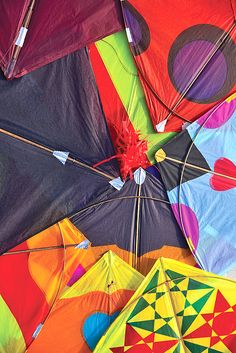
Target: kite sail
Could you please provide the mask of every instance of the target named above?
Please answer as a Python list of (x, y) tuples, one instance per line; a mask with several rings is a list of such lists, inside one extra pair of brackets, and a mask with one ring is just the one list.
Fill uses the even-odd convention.
[(213, 0), (177, 1), (119, 0), (21, 0), (13, 1), (1, 0), (0, 6), (0, 201), (0, 353), (7, 353), (106, 353), (236, 353), (236, 283), (230, 280), (236, 278), (236, 152), (236, 1), (222, 0), (215, 5)]
[(0, 43), (0, 65), (7, 78), (19, 77), (81, 48), (99, 39), (122, 29), (123, 25), (120, 8), (118, 0), (99, 0), (95, 2), (92, 0), (81, 1), (73, 0), (65, 0), (61, 1), (53, 0), (22, 0), (11, 2), (7, 0), (2, 0), (0, 4), (0, 30), (1, 34)]
[(235, 90), (236, 74), (235, 68), (236, 62), (236, 6), (235, 1), (227, 0), (220, 0), (215, 7), (211, 0), (196, 0), (193, 5), (192, 1), (172, 0), (162, 1), (128, 0), (121, 1), (129, 42), (145, 92), (147, 103), (154, 126), (158, 132), (169, 131), (179, 131), (184, 123), (193, 121)]
[(106, 190), (97, 200), (75, 214), (71, 219), (73, 223), (86, 237), (92, 244), (92, 248), (95, 258), (99, 258), (106, 250), (111, 250), (118, 254), (120, 257), (145, 275), (149, 272), (156, 260), (161, 256), (167, 256), (194, 265), (195, 263), (187, 244), (177, 223), (172, 212), (162, 181), (148, 172), (142, 169), (138, 169), (134, 174), (134, 180), (127, 180), (121, 190), (111, 189), (109, 193)]
[(17, 80), (6, 81), (2, 74), (0, 81), (0, 135), (1, 139), (0, 160), (1, 179), (0, 198), (1, 227), (0, 234), (0, 253), (4, 252), (37, 233), (70, 215), (94, 200), (102, 193), (113, 188), (108, 182), (119, 176), (119, 168), (117, 162), (113, 160), (96, 170), (91, 166), (96, 162), (115, 154), (114, 150), (105, 121), (87, 51), (86, 48), (45, 66)]
[[(83, 49), (33, 72), (17, 80), (7, 82), (3, 77), (0, 83), (3, 92), (0, 98), (1, 122), (1, 157), (3, 174), (2, 181), (1, 196), (4, 201), (1, 207), (1, 246), (2, 252), (69, 215), (72, 221), (97, 248), (99, 256), (111, 247), (119, 250), (119, 255), (144, 273), (148, 273), (154, 262), (161, 255), (165, 257), (167, 248), (170, 257), (194, 264), (186, 243), (172, 214), (166, 194), (161, 181), (142, 171), (136, 173), (137, 177), (142, 174), (144, 179), (142, 187), (134, 180), (128, 180), (120, 191), (115, 189), (109, 182), (118, 178), (119, 188), (124, 184), (119, 178), (119, 168), (116, 160), (111, 160), (95, 169), (94, 164), (115, 154), (99, 100), (94, 80), (88, 60), (87, 51)], [(58, 153), (64, 151), (64, 160)], [(119, 225), (116, 221), (119, 213)], [(19, 189), (18, 184), (25, 186)], [(69, 157), (65, 156), (69, 151)]]
[[(95, 168), (94, 164), (115, 155), (111, 138), (106, 123), (86, 48), (76, 52), (43, 67), (17, 80), (7, 81), (2, 77), (0, 84), (2, 91), (0, 98), (1, 149), (0, 153), (2, 174), (0, 195), (2, 201), (1, 208), (2, 225), (0, 232), (0, 250), (4, 252), (38, 232), (43, 230), (60, 220), (68, 216), (98, 250), (97, 255), (99, 256), (109, 249), (118, 249), (120, 256), (145, 274), (149, 271), (157, 257), (167, 255), (165, 250), (169, 249), (168, 256), (194, 264), (185, 240), (173, 216), (162, 182), (143, 170), (137, 171), (135, 178), (124, 183), (120, 177), (118, 162), (113, 159)], [(143, 185), (139, 185), (140, 174)], [(116, 224), (118, 213), (120, 223)]]
[(170, 259), (160, 258), (156, 263), (153, 268), (117, 318), (97, 345), (94, 353), (166, 353), (200, 353), (204, 352), (211, 353), (236, 353), (236, 283), (232, 281), (192, 267)]
[(62, 295), (55, 305), (51, 314), (41, 331), (41, 333), (29, 348), (27, 353), (40, 353), (44, 352), (57, 353), (67, 353), (78, 352), (89, 353), (93, 351), (99, 339), (114, 320), (139, 286), (144, 277), (109, 250), (77, 283), (76, 283)]
[(160, 170), (174, 213), (194, 255), (202, 268), (220, 275), (225, 275), (236, 279), (236, 241), (235, 237), (236, 231), (235, 213), (236, 205), (236, 153), (235, 149), (236, 133), (236, 95), (234, 94), (200, 118), (156, 153), (156, 158), (159, 163)]
[(77, 268), (87, 269), (89, 261), (87, 248), (90, 244), (87, 240), (73, 225), (67, 218), (42, 232), (34, 236), (11, 250), (0, 257), (0, 311), (1, 315), (0, 326), (0, 349), (1, 353), (23, 352), (32, 342), (35, 338), (37, 332), (47, 318), (57, 298), (62, 292), (65, 286), (69, 284)]
[(125, 31), (111, 35), (97, 42), (91, 47), (89, 52), (105, 115), (111, 135), (112, 141), (116, 151), (116, 155), (119, 161), (122, 177), (124, 179), (139, 167), (146, 168), (151, 164), (155, 163), (154, 155), (158, 147), (169, 140), (174, 134), (170, 133), (157, 134), (154, 130), (137, 70), (131, 53), (129, 47)]

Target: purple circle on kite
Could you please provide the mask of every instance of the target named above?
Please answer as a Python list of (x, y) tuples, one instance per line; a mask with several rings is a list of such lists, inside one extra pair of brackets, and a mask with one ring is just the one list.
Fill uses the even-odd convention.
[[(171, 205), (174, 214), (181, 229), (183, 229), (183, 232), (186, 237), (190, 239), (194, 247), (194, 251), (197, 248), (199, 240), (199, 227), (198, 220), (195, 213), (189, 206), (182, 204), (180, 204), (176, 203)], [(182, 217), (183, 226), (184, 224), (184, 229), (182, 228), (182, 224), (180, 220)], [(181, 218), (180, 216), (180, 211), (181, 213)]]
[(202, 24), (189, 27), (177, 36), (170, 49), (168, 57), (168, 70), (170, 78), (175, 88), (182, 96), (190, 101), (203, 104), (206, 103), (211, 103), (221, 99), (226, 96), (234, 86), (236, 81), (236, 72), (235, 68), (236, 62), (236, 46), (233, 40), (225, 31), (218, 27), (207, 24)]
[(209, 53), (215, 52), (214, 56), (202, 71), (201, 75), (187, 92), (186, 97), (191, 100), (196, 100), (200, 101), (209, 99), (213, 96), (217, 94), (224, 84), (227, 76), (227, 66), (224, 55), (221, 51), (216, 49), (214, 44), (205, 40), (197, 40), (189, 43), (179, 50), (174, 60), (173, 67), (173, 77), (176, 86), (181, 93), (185, 92), (186, 87), (189, 87), (193, 81), (196, 75), (204, 64), (209, 56)]

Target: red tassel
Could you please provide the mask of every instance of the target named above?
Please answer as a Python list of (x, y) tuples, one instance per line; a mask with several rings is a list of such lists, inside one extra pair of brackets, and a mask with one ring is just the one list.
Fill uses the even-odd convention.
[(122, 179), (125, 180), (129, 174), (130, 179), (134, 178), (133, 177), (133, 172), (140, 167), (147, 168), (150, 164), (146, 154), (148, 148), (148, 144), (146, 140), (140, 140), (140, 132), (134, 130), (130, 122), (122, 121), (120, 127), (119, 131), (117, 131), (117, 126), (113, 126), (115, 133), (115, 139), (114, 143), (116, 150), (117, 154), (95, 164), (93, 167), (96, 167), (113, 159), (118, 157), (120, 164), (120, 168)]

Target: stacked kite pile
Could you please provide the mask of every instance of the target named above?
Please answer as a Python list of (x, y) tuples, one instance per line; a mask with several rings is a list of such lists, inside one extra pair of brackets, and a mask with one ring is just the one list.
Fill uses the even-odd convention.
[(232, 0), (220, 0), (215, 7), (211, 0), (184, 1), (112, 0), (83, 1), (23, 0), (12, 2), (1, 0), (0, 5), (0, 160), (0, 349), (1, 353), (171, 353), (236, 353), (236, 179), (236, 3)]

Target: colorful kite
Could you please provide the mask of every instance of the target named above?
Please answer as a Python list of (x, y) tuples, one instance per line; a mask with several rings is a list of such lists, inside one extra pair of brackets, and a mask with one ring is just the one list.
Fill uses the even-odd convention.
[(94, 201), (101, 194), (114, 188), (108, 183), (119, 176), (118, 162), (112, 160), (96, 169), (92, 167), (94, 163), (115, 154), (114, 149), (111, 141), (102, 110), (95, 81), (86, 48), (81, 50), (41, 68), (17, 80), (6, 81), (2, 74), (0, 81), (0, 135), (1, 139), (0, 160), (0, 202), (1, 223), (0, 236), (0, 253), (4, 252), (37, 233), (70, 215)]
[(57, 302), (39, 335), (27, 351), (29, 353), (43, 352), (58, 353), (67, 353), (78, 352), (89, 353), (93, 351), (98, 341), (103, 334), (129, 300), (142, 281), (144, 277), (113, 253), (109, 251), (76, 283), (69, 289), (65, 292)]
[(176, 222), (168, 201), (165, 189), (161, 180), (145, 171), (139, 168), (134, 174), (134, 179), (126, 181), (121, 190), (111, 189), (109, 193), (105, 192), (93, 203), (89, 204), (83, 209), (78, 211), (71, 219), (72, 223), (92, 242), (92, 249), (96, 260), (107, 250), (112, 250), (124, 260), (144, 274), (148, 273), (157, 259), (161, 256), (167, 256), (194, 265), (195, 261), (191, 254), (186, 242)]
[(195, 268), (170, 259), (161, 258), (156, 263), (153, 268), (118, 317), (98, 343), (94, 353), (171, 353), (236, 353), (236, 283), (232, 281)]
[[(96, 259), (109, 249), (116, 251), (124, 259), (146, 274), (160, 255), (167, 256), (194, 264), (185, 240), (173, 216), (166, 193), (161, 181), (142, 170), (134, 172), (135, 177), (124, 184), (120, 177), (118, 162), (113, 159), (95, 168), (94, 164), (115, 154), (102, 109), (86, 49), (81, 50), (35, 71), (18, 80), (6, 81), (3, 77), (0, 81), (1, 94), (0, 99), (1, 148), (0, 153), (1, 182), (0, 199), (5, 201), (0, 206), (3, 221), (0, 232), (0, 248), (3, 252), (67, 216), (69, 216), (72, 221), (96, 247)], [(139, 185), (139, 176), (143, 184)], [(119, 214), (119, 224), (116, 223)]]
[(235, 148), (236, 134), (236, 95), (234, 94), (224, 102), (213, 108), (161, 149), (157, 151), (156, 156), (164, 183), (175, 215), (192, 251), (201, 267), (206, 270), (231, 277), (236, 279), (236, 224), (235, 220), (236, 198), (236, 152)]
[[(236, 7), (235, 0), (219, 0), (216, 7), (213, 0), (175, 1), (121, 0), (21, 0), (13, 1), (1, 0), (0, 5), (0, 96), (0, 311), (0, 353), (88, 353), (94, 350), (98, 353), (236, 353), (236, 283), (216, 276), (220, 274), (236, 279), (236, 155), (235, 151), (236, 131)], [(198, 270), (196, 261), (202, 269), (215, 274)], [(143, 279), (142, 275), (148, 275), (134, 295)]]
[(126, 26), (127, 34), (141, 80), (143, 85), (150, 114), (156, 131), (179, 131), (183, 123), (193, 121), (236, 89), (236, 72), (235, 68), (236, 62), (236, 2), (231, 0), (220, 0), (215, 7), (212, 0), (195, 0), (194, 4), (190, 1), (177, 0), (157, 1), (137, 0), (121, 1)]
[(146, 168), (152, 163), (155, 163), (154, 155), (158, 147), (169, 140), (174, 134), (170, 133), (157, 134), (154, 130), (147, 106), (144, 94), (133, 58), (129, 48), (128, 40), (124, 31), (112, 35), (97, 42), (91, 47), (89, 52), (99, 91), (105, 115), (116, 152), (116, 157), (120, 164), (122, 177), (124, 179), (139, 167)]
[(34, 236), (0, 257), (0, 311), (1, 315), (0, 326), (0, 351), (3, 353), (24, 352), (26, 348), (30, 345), (36, 336), (38, 331), (50, 313), (55, 302), (66, 286), (70, 286), (75, 279), (75, 276), (79, 269), (85, 271), (87, 269), (90, 259), (87, 248), (90, 244), (87, 240), (73, 225), (67, 218), (46, 230)]
[(7, 0), (1, 0), (0, 7), (0, 30), (1, 34), (0, 43), (0, 65), (7, 78), (12, 78), (21, 76), (35, 69), (45, 65), (81, 48), (99, 39), (122, 29), (123, 24), (119, 2), (118, 0), (99, 0), (95, 2), (92, 0), (81, 1), (73, 0), (64, 0), (60, 1), (54, 0), (19, 0), (11, 2)]

